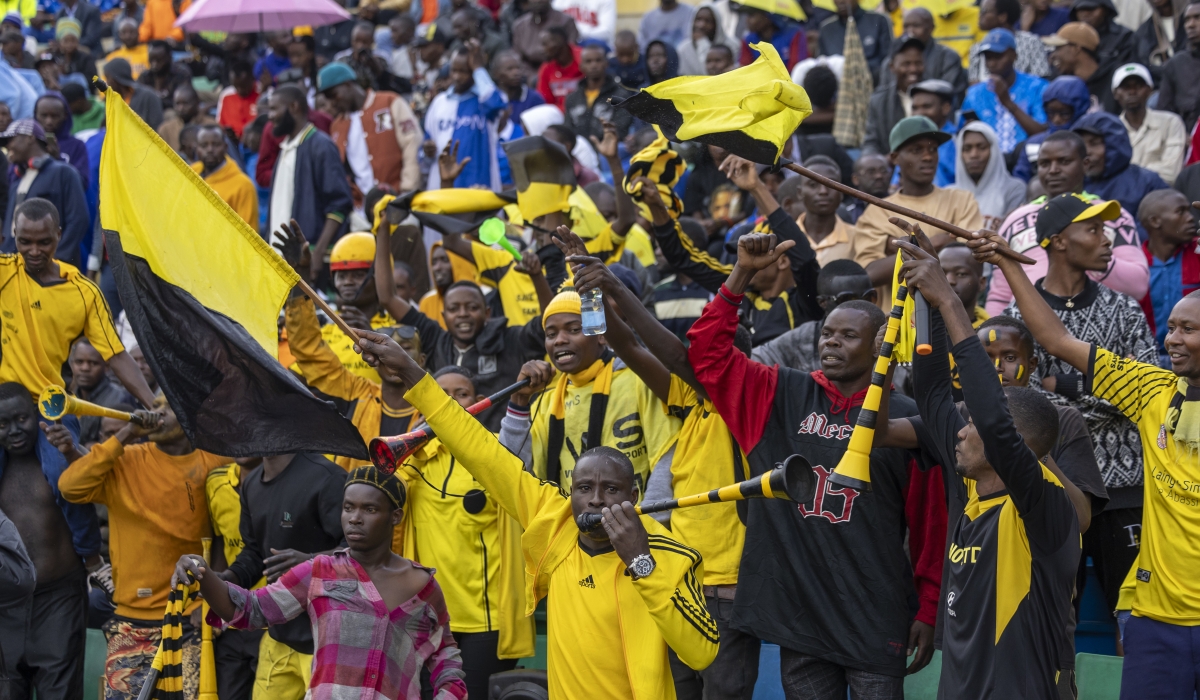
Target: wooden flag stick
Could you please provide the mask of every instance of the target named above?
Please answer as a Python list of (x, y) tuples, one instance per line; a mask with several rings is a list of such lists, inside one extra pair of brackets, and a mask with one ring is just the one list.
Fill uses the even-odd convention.
[[(876, 206), (947, 232), (960, 238), (970, 240), (976, 237), (974, 233), (965, 229), (940, 220), (925, 214), (871, 195), (821, 175), (795, 163), (781, 163), (783, 167), (820, 183), (830, 188), (841, 192), (846, 195), (856, 197)], [(1034, 260), (1007, 247), (1000, 247), (997, 252), (1018, 262), (1029, 265), (1034, 264)]]
[(303, 292), (323, 311), (327, 314), (336, 325), (349, 337), (356, 343), (359, 341), (359, 337), (355, 330), (350, 327), (320, 296), (309, 284), (302, 279), (299, 279), (298, 284)]

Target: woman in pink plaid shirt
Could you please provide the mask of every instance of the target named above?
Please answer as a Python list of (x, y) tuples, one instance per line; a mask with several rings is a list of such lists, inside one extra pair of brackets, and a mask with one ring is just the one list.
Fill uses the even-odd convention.
[(371, 465), (351, 471), (345, 483), (342, 526), (349, 548), (299, 564), (266, 587), (249, 592), (208, 573), (205, 561), (197, 555), (185, 555), (176, 566), (175, 580), (197, 579), (211, 609), (209, 624), (220, 624), (218, 617), (236, 628), (260, 628), (289, 621), (307, 612), (313, 624), (315, 647), (310, 694), (312, 700), (357, 696), (363, 700), (420, 698), (420, 669), (428, 668), (436, 700), (462, 700), (467, 694), (459, 651), (448, 626), (449, 616), (433, 571), (391, 552), (392, 530), (401, 520), (405, 498), (404, 488), (393, 475), (384, 475)]

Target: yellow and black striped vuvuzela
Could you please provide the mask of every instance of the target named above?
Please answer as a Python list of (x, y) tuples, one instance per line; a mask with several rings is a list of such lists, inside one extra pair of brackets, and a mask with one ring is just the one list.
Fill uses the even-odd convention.
[(318, 399), (278, 362), (277, 320), (282, 304), (300, 277), (111, 89), (107, 91), (107, 130), (100, 163), (100, 216), (117, 289), (138, 343), (189, 440), (199, 449), (231, 457), (256, 456), (311, 451), (367, 459), (367, 449), (355, 427), (330, 404)]
[(750, 65), (716, 76), (683, 76), (652, 85), (615, 105), (646, 122), (657, 125), (668, 139), (677, 142), (692, 140), (721, 147), (756, 163), (773, 164), (778, 163), (784, 144), (813, 109), (804, 89), (792, 81), (788, 70), (771, 44), (763, 42), (751, 46), (761, 54)]
[(901, 324), (909, 325), (905, 315), (905, 305), (910, 293), (902, 278), (898, 283), (893, 296), (893, 305), (889, 315), (883, 343), (876, 361), (869, 388), (859, 413), (846, 450), (829, 479), (835, 485), (862, 491), (871, 491), (870, 458), (883, 391), (890, 390), (885, 386), (886, 376), (900, 343), (908, 345), (903, 352), (910, 358), (912, 353), (911, 340), (901, 340)]

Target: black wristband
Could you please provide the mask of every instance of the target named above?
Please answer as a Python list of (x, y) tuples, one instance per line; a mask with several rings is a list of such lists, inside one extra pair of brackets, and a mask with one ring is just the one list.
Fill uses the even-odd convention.
[(1062, 373), (1054, 375), (1056, 382), (1055, 393), (1071, 400), (1075, 400), (1079, 398), (1083, 395), (1083, 375), (1076, 373)]

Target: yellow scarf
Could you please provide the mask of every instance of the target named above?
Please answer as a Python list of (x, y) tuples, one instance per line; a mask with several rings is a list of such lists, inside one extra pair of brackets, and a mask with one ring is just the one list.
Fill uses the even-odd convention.
[(1177, 379), (1176, 393), (1169, 404), (1166, 415), (1166, 427), (1181, 448), (1191, 454), (1196, 454), (1200, 449), (1200, 399), (1200, 387), (1192, 387), (1182, 376)]
[(584, 386), (595, 381), (589, 412), (588, 430), (585, 443), (581, 447), (581, 452), (600, 444), (599, 436), (603, 435), (603, 426), (613, 379), (613, 355), (607, 352), (586, 369), (570, 375), (562, 374), (558, 377), (552, 397), (547, 446), (547, 480), (558, 484), (561, 477), (561, 467), (560, 456), (564, 440), (565, 395), (569, 382), (575, 386)]

